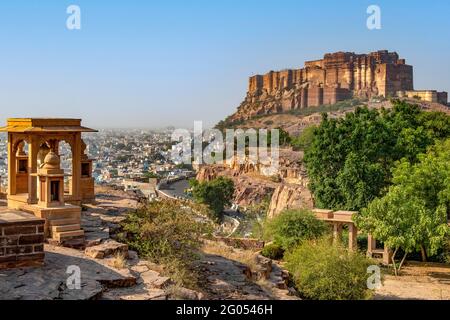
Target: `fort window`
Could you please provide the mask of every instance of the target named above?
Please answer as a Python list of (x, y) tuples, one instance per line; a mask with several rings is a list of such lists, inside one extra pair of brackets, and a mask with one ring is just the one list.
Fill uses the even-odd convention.
[(51, 200), (52, 202), (56, 202), (60, 201), (59, 192), (60, 185), (60, 181), (51, 181)]

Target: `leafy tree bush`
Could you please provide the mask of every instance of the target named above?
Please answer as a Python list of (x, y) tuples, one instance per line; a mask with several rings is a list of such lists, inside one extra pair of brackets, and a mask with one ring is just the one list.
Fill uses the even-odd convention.
[(234, 183), (231, 179), (223, 177), (219, 177), (213, 180), (204, 182), (199, 182), (196, 180), (190, 180), (190, 184), (192, 188), (192, 194), (195, 201), (199, 203), (205, 204), (210, 207), (212, 214), (211, 218), (215, 221), (218, 222), (222, 221), (223, 217), (223, 212), (226, 206), (231, 205), (231, 201), (233, 197), (234, 189)]
[(284, 252), (283, 248), (280, 245), (273, 243), (265, 246), (261, 252), (261, 254), (265, 257), (276, 260), (281, 260), (279, 259), (283, 258)]
[(370, 297), (370, 293), (367, 287), (367, 279), (369, 275), (367, 271), (368, 266), (374, 263), (361, 254), (348, 251), (340, 245), (331, 245), (331, 239), (325, 238), (318, 241), (305, 241), (292, 252), (285, 255), (286, 267), (292, 275), (296, 287), (302, 297), (307, 299), (324, 300), (350, 300), (365, 299)]
[(315, 130), (317, 127), (313, 125), (307, 127), (303, 130), (299, 136), (292, 138), (291, 139), (291, 145), (293, 146), (294, 150), (305, 150), (311, 145), (314, 138), (314, 134)]
[[(450, 138), (444, 142), (438, 144), (425, 154), (419, 155), (419, 163), (411, 164), (404, 158), (393, 171), (393, 185), (384, 197), (375, 199), (355, 219), (359, 228), (368, 232), (394, 250), (392, 260), (396, 275), (401, 268), (408, 253), (420, 250), (424, 261), (426, 260), (428, 254), (436, 254), (439, 249), (443, 247), (450, 232), (447, 222), (450, 212)], [(397, 268), (395, 259), (397, 254), (400, 250), (405, 252)]]
[(176, 201), (168, 200), (163, 201), (156, 201), (143, 205), (134, 211), (129, 212), (128, 216), (121, 224), (124, 232), (122, 236), (124, 241), (128, 244), (130, 248), (137, 251), (139, 255), (156, 263), (160, 263), (169, 267), (169, 272), (172, 272), (175, 279), (182, 283), (186, 283), (189, 279), (186, 275), (192, 274), (189, 270), (191, 262), (197, 258), (196, 253), (201, 244), (201, 236), (205, 233), (209, 231), (209, 226), (195, 221), (195, 216), (190, 208)]
[(322, 236), (327, 231), (327, 227), (323, 221), (317, 219), (311, 211), (304, 209), (298, 210), (286, 210), (280, 213), (279, 215), (272, 219), (267, 221), (264, 227), (264, 238), (269, 241), (274, 241), (274, 243), (280, 246), (286, 251), (290, 250), (305, 240), (316, 239)]
[(436, 139), (450, 136), (450, 117), (440, 112), (422, 112), (419, 106), (400, 101), (394, 101), (392, 110), (380, 110), (364, 108), (358, 108), (352, 113), (348, 113), (343, 119), (329, 119), (325, 113), (322, 123), (314, 131), (314, 137), (310, 146), (306, 151), (304, 159), (310, 180), (310, 188), (314, 195), (316, 206), (323, 208), (357, 210), (366, 207), (368, 203), (377, 197), (382, 195), (391, 183), (391, 169), (397, 161), (404, 158), (413, 163), (418, 161), (418, 154), (425, 152), (427, 148), (434, 143)]

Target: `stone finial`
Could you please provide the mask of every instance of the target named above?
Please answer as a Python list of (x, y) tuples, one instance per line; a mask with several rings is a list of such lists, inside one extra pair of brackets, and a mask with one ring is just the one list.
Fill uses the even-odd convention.
[(51, 151), (45, 156), (44, 161), (43, 168), (46, 169), (59, 169), (60, 167), (60, 159), (58, 155), (55, 152)]

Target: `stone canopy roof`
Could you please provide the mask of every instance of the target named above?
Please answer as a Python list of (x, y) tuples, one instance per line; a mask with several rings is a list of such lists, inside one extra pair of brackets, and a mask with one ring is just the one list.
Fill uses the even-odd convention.
[(25, 133), (46, 133), (69, 132), (98, 132), (97, 130), (81, 126), (81, 119), (55, 118), (11, 118), (7, 120), (7, 125), (3, 127), (0, 127), (0, 132)]

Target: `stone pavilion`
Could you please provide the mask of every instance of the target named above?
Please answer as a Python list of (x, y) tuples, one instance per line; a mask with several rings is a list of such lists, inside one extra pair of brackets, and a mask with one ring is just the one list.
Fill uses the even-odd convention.
[[(84, 246), (84, 233), (80, 226), (81, 212), (81, 204), (93, 201), (95, 197), (94, 188), (94, 180), (92, 176), (92, 160), (86, 155), (86, 146), (80, 134), (88, 132), (98, 132), (93, 129), (82, 127), (80, 119), (24, 118), (7, 119), (7, 126), (0, 128), (0, 132), (6, 132), (8, 137), (8, 174), (7, 209), (0, 210), (0, 225), (9, 223), (7, 217), (14, 217), (14, 225), (37, 224), (40, 218), (44, 225), (41, 231), (43, 238), (61, 245), (78, 246)], [(69, 176), (61, 167), (60, 154), (60, 144), (64, 140), (70, 147), (72, 155), (71, 163), (72, 171)], [(17, 242), (8, 242), (17, 247), (23, 234), (24, 228), (15, 228), (19, 231), (16, 236)], [(0, 263), (6, 252), (3, 243), (0, 243)], [(8, 247), (8, 253), (18, 255), (20, 250), (14, 250)], [(64, 177), (68, 177), (68, 189), (65, 188)]]

